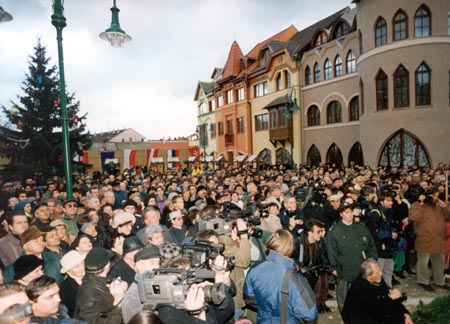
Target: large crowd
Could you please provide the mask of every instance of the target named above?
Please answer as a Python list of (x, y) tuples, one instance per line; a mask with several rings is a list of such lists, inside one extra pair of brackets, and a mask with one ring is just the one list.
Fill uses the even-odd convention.
[[(39, 184), (33, 178), (1, 183), (0, 206), (0, 323), (283, 323), (317, 323), (318, 313), (339, 312), (346, 324), (367, 323), (414, 324), (403, 302), (407, 297), (395, 286), (406, 276), (416, 276), (417, 285), (425, 291), (450, 290), (445, 281), (450, 277), (450, 209), (448, 195), (449, 165), (441, 163), (435, 169), (419, 167), (339, 167), (335, 165), (288, 168), (284, 165), (257, 168), (241, 167), (216, 168), (197, 163), (190, 169), (175, 168), (163, 173), (143, 167), (80, 176), (74, 182), (71, 197), (67, 197), (64, 179), (55, 176)], [(331, 309), (326, 302), (335, 296), (339, 309)]]

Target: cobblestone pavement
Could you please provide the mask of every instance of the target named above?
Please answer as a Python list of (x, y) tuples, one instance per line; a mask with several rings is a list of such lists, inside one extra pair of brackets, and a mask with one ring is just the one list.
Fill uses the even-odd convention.
[[(406, 279), (400, 280), (400, 284), (394, 287), (400, 289), (402, 292), (407, 294), (408, 299), (405, 304), (409, 311), (413, 312), (416, 308), (420, 301), (426, 304), (431, 302), (435, 297), (449, 295), (450, 293), (449, 291), (443, 289), (435, 288), (435, 292), (430, 292), (426, 291), (417, 285), (415, 275), (409, 275), (405, 273)], [(343, 324), (340, 314), (337, 308), (336, 298), (327, 301), (327, 305), (334, 311), (331, 313), (319, 314), (318, 324)], [(447, 279), (447, 283), (449, 286), (449, 282)]]

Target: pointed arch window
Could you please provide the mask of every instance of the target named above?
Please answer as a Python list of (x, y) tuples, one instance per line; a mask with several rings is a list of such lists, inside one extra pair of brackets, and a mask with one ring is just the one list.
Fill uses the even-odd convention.
[(400, 129), (390, 137), (382, 149), (379, 162), (379, 166), (388, 166), (399, 167), (416, 165), (422, 167), (431, 165), (426, 149), (422, 142), (415, 136), (403, 129)]
[(403, 10), (399, 10), (394, 17), (393, 24), (394, 29), (393, 31), (393, 35), (394, 41), (396, 41), (408, 38), (408, 21), (407, 16)]
[(324, 79), (327, 80), (331, 79), (332, 77), (332, 66), (329, 59), (326, 59), (324, 66)]
[(364, 160), (362, 147), (360, 143), (361, 142), (356, 142), (352, 147), (349, 152), (348, 161), (350, 166), (352, 163), (352, 162), (356, 165), (363, 166), (364, 164)]
[(337, 25), (334, 32), (334, 38), (337, 39), (341, 38), (346, 35), (348, 34), (348, 25), (345, 23), (341, 21), (337, 24)]
[(430, 36), (431, 34), (431, 16), (430, 12), (426, 6), (422, 5), (416, 12), (414, 17), (414, 21), (415, 37), (423, 37)]
[(325, 32), (320, 32), (316, 37), (314, 41), (314, 47), (318, 47), (326, 43), (327, 41), (327, 34), (326, 36)]
[(384, 45), (387, 43), (387, 25), (385, 20), (381, 17), (377, 19), (375, 30), (375, 45), (376, 47)]
[(388, 109), (388, 80), (387, 76), (382, 69), (377, 73), (376, 80), (376, 95), (377, 107), (376, 105), (377, 110), (383, 110)]
[(272, 164), (272, 152), (268, 149), (263, 149), (258, 155), (258, 161), (262, 163), (268, 164), (268, 165)]
[(335, 59), (335, 76), (338, 77), (342, 75), (343, 74), (342, 61), (341, 57), (338, 54)]
[(315, 104), (308, 109), (307, 117), (308, 115), (308, 126), (316, 126), (320, 125), (320, 111), (319, 109)]
[(290, 152), (283, 148), (278, 148), (276, 151), (276, 164), (290, 164), (291, 162), (291, 157)]
[(305, 71), (305, 84), (308, 85), (312, 84), (312, 78), (311, 71), (309, 66), (306, 66)]
[(315, 63), (314, 68), (314, 82), (320, 82), (320, 68), (318, 63)]
[(349, 121), (355, 121), (359, 120), (359, 100), (358, 96), (356, 96), (352, 98), (349, 104)]
[(398, 108), (399, 107), (405, 107), (409, 106), (409, 72), (401, 64), (394, 73), (394, 107)]
[(321, 156), (320, 152), (317, 147), (313, 144), (308, 151), (307, 156), (307, 164), (310, 166), (319, 166), (321, 163)]
[(341, 151), (339, 147), (334, 143), (329, 147), (329, 148), (327, 152), (326, 159), (326, 163), (330, 165), (334, 165), (338, 166), (338, 167), (343, 165), (343, 159)]
[(353, 51), (350, 50), (347, 56), (346, 63), (347, 67), (347, 71), (348, 75), (350, 73), (356, 72), (356, 59), (354, 54)]
[(341, 104), (337, 101), (331, 101), (327, 108), (327, 123), (329, 124), (336, 123), (340, 123), (342, 120), (342, 111)]
[(416, 106), (422, 106), (431, 104), (431, 92), (430, 77), (431, 71), (424, 61), (418, 68), (415, 73), (415, 88), (416, 102)]

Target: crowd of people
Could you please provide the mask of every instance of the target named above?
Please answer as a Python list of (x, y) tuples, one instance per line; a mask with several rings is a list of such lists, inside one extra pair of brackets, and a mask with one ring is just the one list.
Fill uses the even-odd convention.
[(191, 169), (174, 169), (163, 173), (144, 167), (133, 167), (122, 172), (86, 174), (75, 181), (71, 197), (67, 197), (64, 179), (56, 177), (39, 184), (33, 179), (3, 183), (0, 195), (0, 323), (7, 323), (259, 323), (317, 323), (318, 313), (333, 312), (325, 301), (335, 297), (345, 324), (362, 323), (414, 324), (402, 302), (407, 298), (394, 286), (406, 276), (416, 276), (418, 287), (430, 292), (437, 289), (450, 290), (445, 281), (450, 277), (450, 209), (448, 195), (448, 165), (441, 164), (435, 169), (412, 167), (347, 167), (327, 166), (290, 168), (280, 165), (255, 169), (235, 168), (212, 169), (197, 164)]

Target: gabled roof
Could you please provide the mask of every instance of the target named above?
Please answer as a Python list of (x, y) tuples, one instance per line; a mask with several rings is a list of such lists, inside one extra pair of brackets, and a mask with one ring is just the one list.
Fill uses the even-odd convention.
[(238, 75), (241, 70), (241, 59), (243, 58), (243, 54), (237, 42), (233, 41), (228, 57), (227, 61), (224, 67), (223, 72), (222, 79), (226, 79), (230, 77), (234, 77), (238, 76)]
[(304, 29), (299, 32), (292, 37), (291, 41), (295, 42), (298, 44), (293, 53), (292, 54), (302, 53), (309, 49), (312, 39), (317, 31), (317, 30), (321, 29), (328, 30), (332, 26), (334, 22), (338, 19), (345, 13), (351, 9), (349, 7), (345, 7), (337, 12)]
[(198, 81), (198, 83), (195, 94), (194, 101), (196, 101), (199, 99), (200, 95), (200, 89), (206, 95), (211, 92), (212, 92), (214, 85), (214, 83), (212, 82), (208, 82)]
[(256, 59), (261, 48), (268, 44), (271, 41), (287, 42), (291, 37), (295, 35), (298, 31), (294, 25), (292, 25), (287, 28), (274, 35), (267, 39), (257, 44), (246, 56), (251, 59)]

